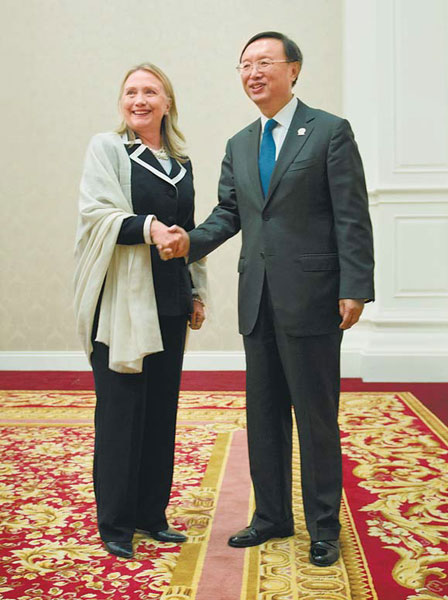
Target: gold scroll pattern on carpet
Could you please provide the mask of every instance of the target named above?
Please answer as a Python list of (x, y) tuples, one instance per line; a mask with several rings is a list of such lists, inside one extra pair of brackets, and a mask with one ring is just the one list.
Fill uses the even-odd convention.
[[(89, 392), (77, 394), (34, 392), (13, 393), (9, 403), (5, 393), (3, 415), (9, 422), (11, 440), (23, 447), (31, 463), (37, 461), (40, 469), (29, 473), (28, 481), (20, 480), (20, 496), (25, 502), (4, 526), (22, 539), (25, 532), (27, 540), (19, 555), (13, 554), (9, 560), (20, 581), (30, 581), (22, 600), (33, 600), (40, 587), (52, 581), (51, 596), (57, 596), (67, 586), (77, 586), (76, 600), (106, 598), (116, 590), (122, 600), (159, 599), (162, 593), (164, 600), (194, 600), (201, 573), (232, 433), (244, 427), (244, 396), (240, 393), (185, 393), (180, 403), (178, 440), (180, 444), (175, 469), (175, 480), (178, 491), (169, 508), (169, 521), (185, 524), (189, 539), (180, 552), (170, 545), (159, 545), (139, 534), (134, 539), (136, 553), (133, 561), (116, 561), (113, 568), (108, 565), (115, 560), (105, 553), (92, 526), (95, 520), (91, 481), (93, 394)], [(308, 562), (308, 539), (302, 529), (294, 538), (267, 542), (261, 549), (248, 550), (248, 556), (253, 557), (250, 583), (243, 592), (246, 600), (351, 600), (374, 600), (371, 588), (365, 584), (365, 571), (359, 540), (346, 540), (343, 565), (317, 571)], [(82, 519), (64, 512), (74, 501), (55, 498), (48, 504), (48, 491), (54, 476), (69, 480), (71, 498), (83, 506)], [(294, 501), (297, 523), (304, 522), (297, 477), (294, 486)], [(13, 499), (13, 486), (4, 486), (3, 493), (6, 501)], [(354, 533), (350, 523), (344, 522), (345, 536)], [(205, 462), (207, 469), (203, 477), (197, 467)], [(11, 598), (8, 586), (4, 597), (0, 586), (0, 598)], [(56, 413), (58, 419), (65, 416), (65, 422), (54, 424)], [(72, 535), (76, 541), (77, 554), (73, 554)], [(294, 462), (298, 464), (298, 449), (296, 444)]]
[(363, 551), (355, 528), (346, 497), (343, 497), (341, 511), (341, 547), (343, 559), (329, 568), (314, 567), (309, 560), (309, 537), (304, 527), (304, 518), (300, 479), (300, 459), (297, 434), (293, 436), (293, 506), (296, 534), (292, 537), (285, 539), (272, 539), (262, 545), (247, 550), (244, 579), (244, 589), (240, 600), (378, 600)]
[[(323, 569), (310, 564), (308, 556), (309, 538), (303, 528), (293, 537), (282, 540), (271, 540), (259, 547), (247, 549), (241, 600), (377, 600), (361, 545), (354, 533), (354, 524), (350, 517), (348, 504), (344, 498), (342, 511), (344, 559), (332, 567)], [(188, 524), (189, 541), (183, 545), (169, 586), (163, 595), (161, 600), (194, 600), (208, 542), (220, 486), (220, 479), (225, 468), (225, 456), (231, 440), (230, 433), (245, 426), (244, 397), (223, 392), (204, 395), (201, 399), (202, 409), (198, 410), (198, 393), (183, 393), (180, 414), (183, 423), (196, 421), (196, 427), (203, 421), (214, 421), (213, 429), (219, 434), (200, 489), (193, 490), (190, 496), (184, 494), (182, 503), (176, 507), (172, 516)], [(293, 499), (295, 522), (303, 525), (304, 520), (300, 480), (300, 460), (298, 442), (295, 434), (293, 454), (294, 468)], [(227, 406), (226, 410), (207, 408), (210, 404)]]
[[(5, 450), (0, 464), (1, 542), (3, 546), (0, 578), (0, 599), (37, 600), (61, 597), (85, 600), (118, 597), (122, 600), (159, 600), (170, 580), (177, 561), (180, 548), (173, 544), (161, 544), (140, 534), (134, 536), (135, 557), (129, 562), (107, 555), (97, 534), (91, 472), (93, 448), (93, 393), (81, 393), (78, 397), (66, 393), (62, 399), (53, 393), (24, 392), (21, 399), (15, 391), (8, 403), (8, 393), (1, 393), (3, 426), (1, 440)], [(200, 423), (193, 426), (180, 424), (172, 502), (168, 508), (171, 523), (178, 505), (197, 508), (197, 493), (216, 441), (213, 427)], [(208, 529), (209, 519), (204, 520), (208, 504), (206, 488), (202, 497), (201, 515), (198, 511), (188, 521), (196, 535), (201, 528)], [(54, 425), (55, 410), (58, 414), (65, 403), (65, 420)], [(26, 406), (26, 397), (33, 406)], [(87, 398), (84, 407), (81, 397)]]
[(95, 404), (95, 393), (91, 391), (48, 391), (40, 390), (36, 391), (10, 390), (2, 390), (0, 393), (0, 408), (3, 417), (5, 414), (5, 409), (10, 409), (16, 407), (25, 407), (35, 409), (45, 407), (53, 408), (58, 407), (71, 407), (94, 408)]
[[(136, 555), (134, 561), (119, 561), (110, 569), (111, 557), (106, 554), (92, 529), (95, 518), (91, 482), (92, 423), (94, 396), (92, 392), (2, 392), (0, 398), (7, 433), (2, 442), (16, 448), (18, 463), (12, 463), (10, 449), (0, 469), (0, 502), (9, 507), (18, 492), (22, 501), (15, 512), (5, 511), (3, 525), (9, 537), (8, 558), (4, 563), (14, 573), (7, 583), (0, 578), (0, 599), (13, 598), (14, 577), (29, 583), (22, 600), (34, 600), (41, 584), (47, 586), (51, 576), (54, 594), (68, 584), (77, 585), (84, 593), (77, 593), (77, 600), (105, 598), (116, 588), (122, 600), (140, 600), (159, 599), (162, 592), (164, 600), (193, 600), (212, 524), (227, 449), (232, 432), (244, 427), (244, 394), (228, 392), (184, 392), (180, 405), (179, 450), (175, 473), (176, 493), (170, 506), (169, 518), (185, 524), (190, 538), (180, 553), (169, 545), (162, 547), (138, 534), (135, 538)], [(446, 476), (446, 430), (425, 413), (424, 407), (409, 395), (359, 393), (342, 395), (341, 427), (344, 437), (344, 453), (356, 464), (354, 473), (359, 485), (377, 498), (361, 509), (367, 514), (369, 534), (398, 556), (392, 573), (398, 583), (411, 591), (406, 600), (436, 600), (447, 595), (448, 588), (441, 566), (447, 557), (442, 548), (447, 541), (446, 513), (442, 512), (448, 496)], [(376, 600), (375, 591), (347, 501), (342, 499), (342, 561), (330, 568), (316, 570), (308, 561), (308, 538), (303, 529), (303, 517), (297, 476), (294, 482), (294, 507), (297, 525), (302, 524), (293, 538), (272, 541), (247, 551), (246, 587), (240, 600)], [(423, 430), (408, 408), (415, 411), (439, 438)], [(58, 498), (55, 483), (62, 481), (71, 500)], [(66, 512), (74, 500), (84, 507), (79, 516)], [(24, 460), (39, 465), (38, 469), (21, 469)], [(209, 465), (203, 478), (200, 465)], [(294, 464), (298, 465), (298, 451), (295, 447)], [(71, 537), (76, 538), (76, 548), (71, 543)]]
[(350, 600), (357, 598), (364, 600), (373, 596), (368, 594), (368, 590), (354, 589), (346, 576), (345, 565), (341, 561), (335, 565), (324, 569), (311, 565), (308, 558), (309, 540), (306, 534), (298, 534), (286, 540), (270, 540), (259, 548), (249, 550), (258, 557), (259, 569), (257, 590), (252, 586), (250, 581), (245, 582), (249, 587), (247, 600), (314, 600), (318, 598), (324, 600)]
[(441, 444), (432, 433), (425, 431), (399, 398), (392, 394), (344, 394), (340, 420), (344, 454), (358, 464), (352, 473), (362, 481), (359, 485), (378, 498), (360, 509), (368, 514), (369, 535), (378, 538), (386, 548), (396, 553), (399, 557), (391, 573), (398, 584), (416, 592), (407, 600), (426, 600), (447, 597), (448, 593), (445, 570), (439, 565), (448, 561), (448, 530), (447, 513), (443, 511), (448, 501), (447, 448), (442, 446), (448, 441), (445, 427), (410, 394), (399, 394), (411, 409), (417, 409), (419, 416), (439, 437)]

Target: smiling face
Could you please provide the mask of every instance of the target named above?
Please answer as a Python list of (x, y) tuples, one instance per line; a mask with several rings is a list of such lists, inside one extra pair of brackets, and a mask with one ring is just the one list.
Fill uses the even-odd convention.
[(144, 70), (137, 70), (129, 75), (124, 84), (120, 104), (121, 111), (127, 126), (140, 136), (151, 137), (160, 133), (162, 120), (169, 110), (171, 102), (167, 95), (162, 82), (151, 72)]
[[(275, 63), (263, 72), (253, 68), (247, 73), (241, 75), (244, 90), (249, 97), (268, 118), (274, 116), (281, 108), (287, 104), (292, 97), (292, 85), (300, 71), (300, 62), (281, 62)], [(282, 40), (272, 38), (262, 38), (255, 41), (248, 46), (241, 57), (241, 63), (248, 62), (252, 63), (264, 59), (270, 59), (274, 61), (285, 61), (286, 57)]]

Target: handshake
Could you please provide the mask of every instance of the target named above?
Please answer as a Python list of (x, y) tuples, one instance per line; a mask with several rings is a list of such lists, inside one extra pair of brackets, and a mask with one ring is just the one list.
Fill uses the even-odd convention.
[(168, 227), (158, 220), (153, 219), (151, 223), (150, 232), (152, 241), (156, 245), (162, 260), (169, 260), (174, 258), (185, 257), (188, 255), (190, 246), (190, 240), (188, 234), (182, 227), (175, 225)]

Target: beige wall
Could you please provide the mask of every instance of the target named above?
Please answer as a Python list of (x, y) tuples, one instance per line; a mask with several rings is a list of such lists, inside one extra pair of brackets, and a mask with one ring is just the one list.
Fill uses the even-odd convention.
[[(300, 44), (306, 61), (296, 91), (305, 102), (341, 114), (341, 88), (342, 0), (244, 0), (155, 1), (151, 0), (2, 0), (0, 9), (2, 25), (0, 57), (4, 91), (1, 100), (5, 135), (1, 150), (2, 174), (0, 182), (2, 235), (1, 256), (0, 349), (5, 351), (79, 350), (72, 312), (72, 252), (76, 219), (77, 190), (85, 147), (92, 133), (113, 129), (118, 121), (116, 98), (121, 75), (133, 64), (148, 60), (161, 66), (172, 79), (177, 94), (181, 126), (188, 139), (189, 152), (194, 164), (197, 198), (197, 222), (206, 216), (214, 205), (221, 160), (227, 138), (257, 116), (257, 110), (243, 94), (235, 68), (241, 47), (250, 36), (265, 29), (280, 30)], [(214, 320), (202, 331), (190, 336), (190, 350), (239, 350), (241, 346), (236, 317), (236, 262), (240, 239), (234, 239), (215, 252), (209, 259), (211, 286), (214, 299)]]

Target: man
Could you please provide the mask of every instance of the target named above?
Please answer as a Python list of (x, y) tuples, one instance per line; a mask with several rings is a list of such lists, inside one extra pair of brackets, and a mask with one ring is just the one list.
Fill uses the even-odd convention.
[(294, 42), (278, 32), (263, 32), (251, 38), (243, 49), (238, 67), (245, 92), (261, 111), (260, 118), (230, 139), (227, 145), (219, 185), (219, 203), (205, 222), (187, 235), (177, 226), (171, 228), (172, 244), (160, 243), (159, 249), (166, 258), (188, 254), (190, 262), (196, 261), (242, 229), (242, 248), (238, 266), (239, 278), (239, 322), (244, 341), (247, 364), (247, 424), (251, 475), (255, 491), (256, 509), (249, 526), (229, 538), (229, 546), (240, 547), (258, 545), (273, 537), (286, 537), (294, 534), (291, 500), (292, 404), (295, 413), (300, 442), (302, 490), (306, 523), (311, 538), (310, 561), (317, 566), (331, 566), (339, 557), (339, 512), (342, 486), (340, 441), (337, 420), (340, 372), (340, 345), (343, 332), (359, 320), (365, 301), (374, 299), (372, 235), (362, 163), (348, 122), (331, 114), (308, 107), (292, 95), (302, 64), (302, 54)]

